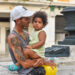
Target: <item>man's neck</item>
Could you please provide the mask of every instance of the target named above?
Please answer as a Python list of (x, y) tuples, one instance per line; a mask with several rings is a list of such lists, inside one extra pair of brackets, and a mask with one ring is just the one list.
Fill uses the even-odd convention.
[(19, 27), (20, 26), (15, 26), (15, 28), (14, 28), (18, 33), (22, 33), (23, 32), (23, 28)]

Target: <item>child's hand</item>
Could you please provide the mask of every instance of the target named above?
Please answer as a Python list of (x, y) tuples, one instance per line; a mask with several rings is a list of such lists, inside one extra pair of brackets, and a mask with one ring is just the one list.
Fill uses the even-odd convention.
[(26, 48), (32, 49), (32, 46), (31, 45), (27, 45)]

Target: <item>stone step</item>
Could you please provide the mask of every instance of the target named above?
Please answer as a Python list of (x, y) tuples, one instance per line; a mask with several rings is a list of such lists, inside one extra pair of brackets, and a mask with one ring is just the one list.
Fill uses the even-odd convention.
[(69, 46), (61, 46), (57, 45), (59, 46), (56, 45), (52, 45), (52, 47), (45, 48), (45, 56), (48, 57), (68, 57), (70, 55), (70, 51)]

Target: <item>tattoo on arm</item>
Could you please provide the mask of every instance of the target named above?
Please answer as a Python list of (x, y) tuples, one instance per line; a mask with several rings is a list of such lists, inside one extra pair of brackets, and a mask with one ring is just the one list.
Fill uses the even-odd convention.
[(12, 45), (16, 47), (20, 46), (21, 43), (20, 42), (18, 38), (16, 37), (12, 38), (11, 39), (11, 43), (14, 44)]
[(24, 55), (22, 51), (16, 48), (15, 47), (15, 51), (18, 55), (18, 57), (21, 61), (25, 61), (25, 59)]
[(13, 37), (15, 38), (11, 38), (11, 42), (14, 47), (15, 51), (15, 52), (17, 55), (18, 59), (22, 60), (20, 61), (25, 61), (25, 57), (23, 53), (20, 41), (17, 37)]

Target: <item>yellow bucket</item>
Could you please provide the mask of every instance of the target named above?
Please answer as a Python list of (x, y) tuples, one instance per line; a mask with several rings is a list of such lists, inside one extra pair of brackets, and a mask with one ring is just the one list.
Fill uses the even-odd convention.
[(54, 69), (51, 68), (51, 66), (46, 65), (42, 65), (42, 67), (44, 67), (46, 74), (44, 75), (56, 75), (57, 69), (56, 67), (53, 67)]

